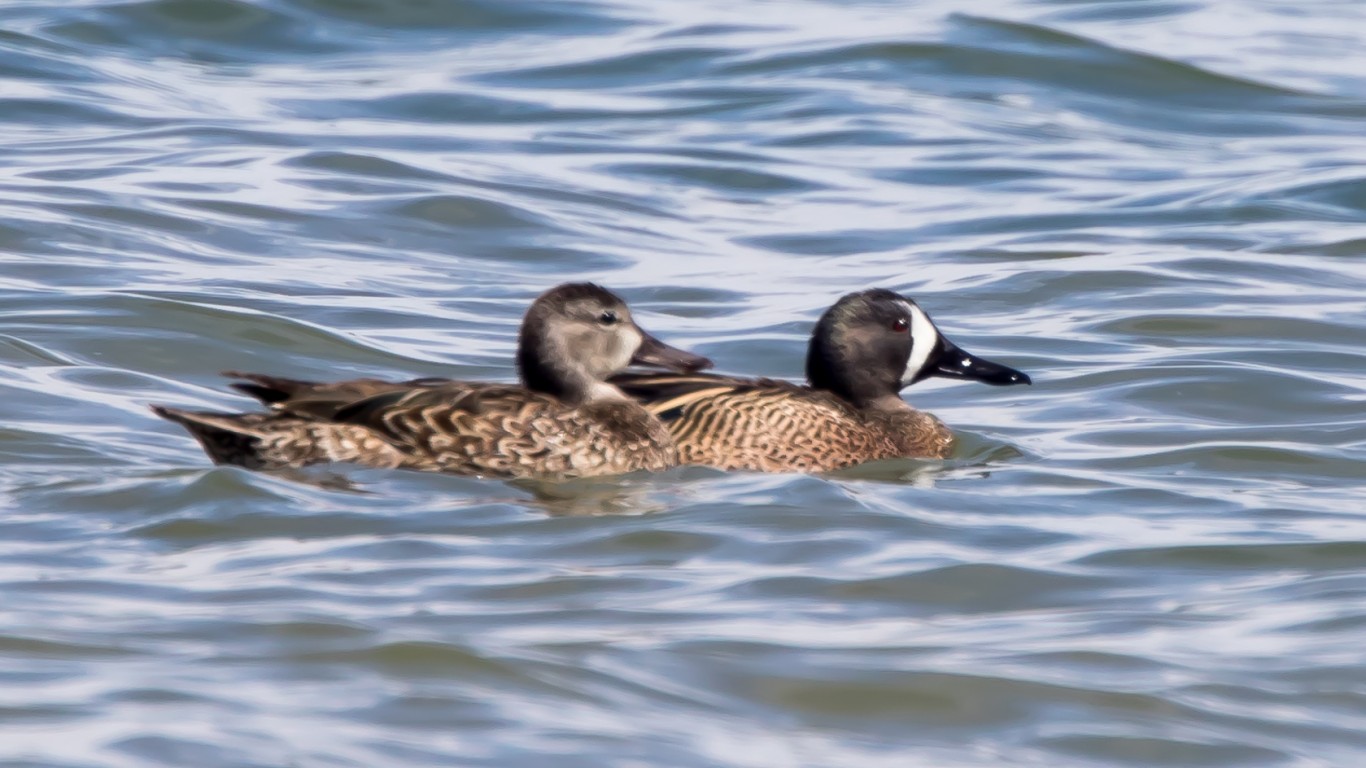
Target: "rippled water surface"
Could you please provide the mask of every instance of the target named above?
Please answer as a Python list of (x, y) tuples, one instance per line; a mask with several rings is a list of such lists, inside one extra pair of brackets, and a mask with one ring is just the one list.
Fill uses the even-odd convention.
[[(1356, 766), (1366, 758), (1366, 5), (1354, 0), (999, 0), (995, 2), (528, 0), (77, 0), (0, 5), (0, 453), (0, 764), (18, 766), (622, 766)], [(567, 279), (596, 279), (622, 292), (651, 331), (742, 373), (798, 378), (810, 324), (840, 293), (877, 285), (914, 295), (963, 348), (1030, 372), (1033, 388), (928, 382), (905, 394), (955, 427), (963, 442), (950, 462), (893, 462), (829, 477), (731, 474), (696, 468), (556, 488), (359, 469), (318, 484), (210, 466), (192, 439), (145, 406), (246, 407), (215, 374), (226, 367), (305, 377), (442, 375), (508, 381), (520, 312), (540, 290)]]

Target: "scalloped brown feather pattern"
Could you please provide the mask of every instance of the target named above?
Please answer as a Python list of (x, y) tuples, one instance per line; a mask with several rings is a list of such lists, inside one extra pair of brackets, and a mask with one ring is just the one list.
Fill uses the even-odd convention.
[(331, 384), (292, 382), (286, 397), (273, 401), (274, 412), (261, 414), (206, 414), (160, 408), (157, 413), (185, 425), (215, 461), (257, 468), (291, 468), (326, 462), (350, 462), (387, 468), (403, 468), (505, 478), (528, 477), (557, 478), (584, 477), (675, 467), (677, 455), (668, 431), (639, 405), (625, 400), (569, 406), (550, 396), (509, 385), (443, 381), (394, 383), (366, 380)]
[(951, 431), (931, 414), (911, 409), (888, 412), (857, 409), (832, 394), (780, 381), (764, 379), (740, 379), (709, 375), (625, 374), (611, 380), (662, 420), (675, 439), (681, 464), (698, 464), (720, 468), (775, 472), (835, 470), (875, 460), (900, 457), (943, 458), (951, 453), (953, 438)]

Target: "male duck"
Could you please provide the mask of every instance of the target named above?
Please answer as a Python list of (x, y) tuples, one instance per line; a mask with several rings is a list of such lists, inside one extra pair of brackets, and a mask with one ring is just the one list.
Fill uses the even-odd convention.
[(913, 409), (898, 395), (901, 389), (931, 376), (972, 379), (995, 385), (1031, 384), (1027, 374), (964, 352), (941, 334), (925, 312), (912, 300), (887, 289), (873, 289), (844, 295), (821, 317), (813, 331), (806, 362), (807, 386), (767, 379), (747, 379), (715, 375), (623, 374), (608, 380), (644, 404), (667, 425), (678, 447), (680, 463), (762, 471), (829, 471), (874, 460), (898, 457), (945, 458), (951, 453), (953, 433), (933, 415)]
[(688, 372), (710, 367), (710, 360), (661, 343), (636, 325), (626, 304), (610, 291), (589, 283), (560, 285), (537, 298), (523, 319), (516, 356), (522, 385), (426, 379), (395, 383), (371, 379), (318, 383), (228, 371), (225, 375), (244, 380), (231, 385), (270, 406), (270, 412), (242, 414), (188, 411), (152, 405), (154, 413), (185, 426), (215, 462), (236, 464), (255, 469), (291, 468), (326, 462), (342, 462), (504, 478), (571, 478), (675, 467), (678, 457), (670, 435), (657, 419), (604, 379), (634, 363)]

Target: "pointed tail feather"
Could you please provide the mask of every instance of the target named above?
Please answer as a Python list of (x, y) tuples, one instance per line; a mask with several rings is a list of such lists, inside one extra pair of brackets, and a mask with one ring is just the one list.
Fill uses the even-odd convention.
[(316, 382), (229, 370), (221, 372), (224, 377), (243, 380), (232, 382), (229, 386), (268, 405), (283, 402), (291, 398), (316, 389), (322, 386)]
[(151, 409), (156, 415), (182, 425), (201, 445), (210, 458), (216, 463), (234, 464), (250, 468), (261, 468), (270, 464), (261, 454), (261, 433), (253, 428), (253, 422), (260, 421), (262, 415), (191, 411), (152, 404)]

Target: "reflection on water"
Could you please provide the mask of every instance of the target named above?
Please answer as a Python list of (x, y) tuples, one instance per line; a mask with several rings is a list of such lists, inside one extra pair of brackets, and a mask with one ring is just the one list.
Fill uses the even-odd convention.
[[(1365, 6), (1355, 1), (994, 3), (987, 7), (818, 0), (777, 4), (368, 0), (89, 0), (0, 7), (0, 364), (3, 368), (0, 683), (0, 760), (23, 765), (649, 765), (653, 766), (1356, 765), (1366, 751), (1361, 653), (1366, 364), (1362, 360), (1366, 176)], [(229, 368), (310, 378), (443, 376), (510, 381), (516, 327), (529, 300), (552, 283), (585, 278), (617, 288), (655, 332), (742, 374), (799, 379), (811, 322), (843, 292), (879, 285), (916, 297), (951, 339), (1036, 376), (1032, 389), (927, 381), (905, 394), (956, 429), (961, 443), (948, 462), (887, 461), (825, 476), (728, 474), (699, 468), (565, 484), (524, 484), (346, 467), (283, 477), (209, 465), (191, 439), (148, 412), (146, 403), (245, 409), (216, 374)]]

